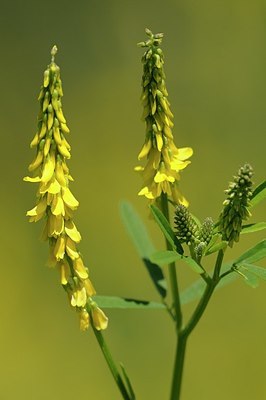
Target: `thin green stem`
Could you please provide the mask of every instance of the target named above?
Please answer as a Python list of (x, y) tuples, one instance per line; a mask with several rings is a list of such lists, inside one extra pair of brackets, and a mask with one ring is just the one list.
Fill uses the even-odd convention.
[(170, 400), (179, 400), (181, 392), (181, 388), (183, 373), (183, 371), (185, 356), (187, 340), (187, 336), (183, 335), (180, 331), (178, 334), (178, 339), (176, 347), (175, 363), (173, 373), (172, 385), (171, 394)]
[(219, 276), (224, 255), (223, 249), (222, 251), (221, 249), (218, 253), (214, 270), (214, 272), (212, 280), (207, 283), (204, 293), (195, 310), (191, 317), (186, 326), (183, 330), (183, 335), (188, 336), (192, 331), (195, 327), (199, 321), (205, 310), (213, 293), (215, 288), (217, 285), (219, 281)]
[(173, 375), (172, 388), (170, 400), (178, 400), (180, 399), (183, 371), (185, 356), (186, 346), (188, 338), (193, 329), (195, 328), (203, 314), (207, 306), (216, 286), (220, 280), (219, 276), (223, 259), (224, 253), (221, 249), (218, 254), (214, 270), (213, 278), (208, 278), (206, 288), (201, 299), (187, 324), (183, 329), (178, 332), (178, 341), (176, 350), (176, 354), (174, 371)]
[(135, 396), (130, 395), (126, 387), (118, 370), (106, 343), (103, 336), (101, 332), (96, 330), (94, 327), (92, 327), (96, 338), (103, 354), (110, 370), (124, 400), (135, 400)]
[[(182, 313), (181, 308), (179, 291), (176, 270), (175, 263), (170, 263), (168, 267), (169, 273), (169, 277), (172, 295), (176, 318), (176, 326), (178, 332), (181, 329), (182, 323)], [(161, 209), (166, 219), (169, 221), (169, 210), (168, 203), (167, 194), (163, 193), (161, 195)], [(170, 245), (166, 239), (166, 246), (168, 250), (172, 250), (171, 246)]]

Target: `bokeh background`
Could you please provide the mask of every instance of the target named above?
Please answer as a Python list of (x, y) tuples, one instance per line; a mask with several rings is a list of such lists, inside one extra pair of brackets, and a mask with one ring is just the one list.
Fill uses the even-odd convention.
[[(36, 186), (21, 182), (34, 155), (28, 144), (35, 133), (38, 108), (37, 98), (45, 67), (50, 61), (50, 49), (56, 43), (59, 49), (56, 61), (60, 65), (64, 90), (63, 107), (71, 132), (72, 158), (69, 164), (75, 180), (71, 188), (81, 203), (75, 220), (84, 238), (80, 246), (98, 293), (159, 300), (121, 222), (118, 208), (121, 198), (130, 201), (144, 218), (158, 248), (163, 248), (163, 239), (148, 217), (147, 202), (136, 195), (141, 185), (140, 177), (132, 171), (144, 139), (144, 124), (140, 121), (141, 107), (139, 102), (142, 68), (140, 60), (143, 50), (136, 47), (137, 42), (145, 39), (144, 27), (166, 34), (163, 45), (169, 97), (175, 117), (175, 139), (178, 146), (192, 146), (194, 150), (192, 164), (183, 172), (181, 185), (193, 211), (199, 218), (218, 217), (228, 182), (242, 163), (249, 161), (255, 169), (255, 183), (265, 180), (266, 78), (266, 4), (264, 0), (202, 0), (131, 1), (127, 0), (32, 1), (1, 0), (0, 27), (1, 59), (0, 69), (1, 85), (0, 107), (1, 111), (1, 261), (0, 398), (4, 400), (38, 400), (79, 399), (116, 400), (120, 397), (91, 331), (79, 333), (77, 317), (70, 309), (56, 272), (46, 268), (47, 246), (37, 241), (43, 224), (29, 224), (25, 216), (26, 211), (34, 206)], [(265, 371), (266, 367), (266, 287), (264, 283), (254, 291), (240, 281), (217, 292), (189, 343), (185, 368), (183, 391), (183, 400), (202, 399), (266, 399)], [(106, 337), (116, 360), (122, 360), (132, 380), (139, 400), (168, 399), (174, 353), (174, 330), (168, 316), (158, 311), (116, 311), (108, 311), (110, 324)], [(241, 244), (228, 253), (228, 260), (266, 235), (260, 234), (241, 238)], [(183, 288), (195, 278), (191, 272), (181, 270), (180, 277)], [(260, 205), (254, 214), (253, 220), (265, 220), (265, 205)]]

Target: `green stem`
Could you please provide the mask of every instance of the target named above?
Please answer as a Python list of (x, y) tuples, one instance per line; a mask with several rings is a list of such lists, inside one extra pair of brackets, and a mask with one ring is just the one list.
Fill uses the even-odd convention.
[[(172, 295), (176, 318), (176, 326), (178, 332), (181, 329), (182, 323), (182, 313), (181, 308), (179, 291), (176, 270), (175, 263), (170, 263), (168, 267), (169, 273), (169, 277)], [(168, 203), (167, 194), (163, 193), (161, 195), (161, 209), (165, 217), (168, 221), (169, 223), (169, 210)], [(171, 246), (170, 245), (166, 239), (166, 246), (168, 250), (172, 250)]]
[(135, 396), (133, 396), (129, 395), (128, 391), (115, 364), (115, 363), (109, 350), (102, 334), (99, 330), (98, 332), (93, 326), (93, 330), (96, 338), (103, 354), (110, 370), (124, 400), (135, 400)]
[(180, 331), (178, 337), (176, 348), (175, 362), (173, 374), (172, 384), (171, 395), (170, 400), (179, 400), (181, 392), (181, 388), (183, 373), (183, 369), (184, 365), (185, 355), (187, 340), (187, 336), (183, 335)]
[(218, 253), (214, 270), (214, 272), (212, 280), (208, 282), (202, 297), (197, 306), (195, 310), (183, 331), (184, 336), (189, 336), (189, 335), (195, 327), (199, 321), (205, 310), (213, 293), (215, 288), (217, 285), (219, 281), (219, 276), (224, 255), (223, 249), (222, 251), (221, 249)]
[(201, 299), (198, 304), (195, 310), (187, 324), (183, 329), (179, 331), (178, 336), (178, 340), (176, 352), (175, 364), (173, 376), (171, 396), (170, 399), (173, 400), (180, 400), (181, 387), (185, 355), (187, 339), (192, 331), (198, 323), (206, 308), (213, 293), (215, 288), (219, 282), (220, 278), (219, 277), (224, 254), (223, 250), (220, 250), (217, 256), (213, 277), (207, 282), (206, 288)]

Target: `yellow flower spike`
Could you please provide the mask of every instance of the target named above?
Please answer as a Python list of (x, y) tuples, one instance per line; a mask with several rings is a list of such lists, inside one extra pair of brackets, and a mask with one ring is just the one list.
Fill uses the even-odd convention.
[(88, 278), (83, 281), (84, 286), (89, 297), (95, 296), (96, 292), (92, 284), (92, 283), (89, 278)]
[[(82, 260), (81, 257), (79, 257), (73, 261), (73, 267), (78, 276), (82, 279), (87, 279), (88, 277), (88, 271), (84, 265)], [(90, 296), (92, 295), (90, 294), (89, 294)]]
[(75, 242), (69, 237), (67, 237), (66, 242), (66, 251), (69, 257), (73, 260), (74, 260), (80, 257), (80, 256), (76, 248)]
[(107, 328), (108, 324), (108, 319), (107, 317), (101, 309), (97, 306), (93, 306), (91, 312), (94, 328), (99, 331), (101, 330), (105, 330)]
[(87, 313), (86, 309), (82, 309), (79, 314), (80, 322), (80, 329), (81, 331), (85, 331), (89, 328), (90, 322), (90, 318), (88, 312)]
[[(55, 45), (52, 50), (52, 60), (44, 74), (44, 81), (39, 94), (40, 109), (37, 122), (38, 130), (31, 142), (31, 147), (37, 146), (36, 156), (29, 168), (33, 173), (33, 177), (24, 177), (25, 181), (39, 183), (37, 195), (37, 205), (26, 213), (32, 223), (44, 218), (45, 222), (41, 238), (49, 242), (49, 249), (48, 266), (58, 268), (60, 275), (60, 280), (66, 291), (72, 307), (76, 308), (80, 318), (80, 329), (85, 330), (89, 327), (90, 321), (89, 313), (86, 309), (87, 301), (92, 302), (92, 297), (96, 292), (89, 278), (89, 273), (84, 264), (76, 245), (81, 240), (81, 236), (73, 221), (73, 210), (77, 209), (79, 203), (70, 190), (69, 183), (72, 179), (66, 161), (70, 156), (71, 147), (64, 135), (70, 133), (63, 112), (61, 98), (63, 94), (59, 68), (53, 60), (57, 49)], [(107, 326), (106, 317), (99, 311), (95, 311), (95, 317), (98, 321), (98, 329), (102, 329)]]
[(154, 201), (163, 193), (167, 194), (174, 202), (184, 202), (184, 198), (177, 188), (180, 178), (178, 172), (186, 167), (191, 162), (187, 160), (192, 154), (192, 149), (189, 148), (179, 149), (174, 145), (172, 131), (173, 123), (172, 121), (173, 115), (170, 109), (170, 104), (167, 97), (168, 93), (165, 84), (165, 75), (163, 67), (164, 61), (163, 53), (160, 46), (164, 34), (153, 35), (151, 31), (145, 30), (149, 37), (147, 41), (140, 44), (141, 47), (147, 47), (142, 59), (143, 63), (142, 92), (141, 99), (144, 111), (143, 116), (146, 126), (146, 139), (144, 144), (138, 157), (140, 159), (147, 155), (147, 162), (144, 168), (138, 167), (134, 170), (140, 171), (144, 180), (143, 188), (139, 191), (138, 195), (143, 195), (150, 200)]

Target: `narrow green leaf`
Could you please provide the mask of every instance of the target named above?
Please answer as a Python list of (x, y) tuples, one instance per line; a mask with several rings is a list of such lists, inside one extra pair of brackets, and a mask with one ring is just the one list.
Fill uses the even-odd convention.
[(142, 259), (152, 281), (160, 295), (165, 299), (167, 292), (167, 284), (162, 269), (157, 265), (153, 263), (149, 260), (149, 256), (155, 252), (155, 248), (152, 241), (149, 236), (146, 227), (141, 219), (138, 214), (130, 203), (123, 201), (120, 205), (120, 211), (121, 215), (124, 225), (136, 248), (139, 254)]
[(162, 231), (165, 237), (173, 249), (174, 250), (176, 250), (179, 254), (183, 254), (185, 252), (184, 251), (179, 241), (175, 235), (169, 223), (163, 214), (159, 209), (159, 208), (152, 204), (150, 207), (152, 213), (155, 219), (155, 220)]
[(130, 203), (124, 201), (120, 203), (120, 213), (125, 227), (135, 246), (137, 250), (139, 255), (143, 258), (148, 258), (155, 250), (154, 245), (148, 234), (146, 227), (141, 219), (138, 214)]
[(126, 309), (164, 309), (166, 308), (164, 304), (151, 301), (141, 300), (111, 296), (98, 296), (98, 295), (93, 297), (93, 298), (99, 306), (99, 307), (103, 308)]
[(254, 274), (245, 269), (240, 266), (236, 270), (235, 268), (235, 273), (241, 276), (244, 282), (245, 283), (249, 286), (253, 288), (255, 288), (259, 286), (259, 278)]
[(241, 272), (243, 269), (246, 270), (260, 278), (264, 280), (266, 280), (266, 269), (262, 267), (257, 266), (253, 264), (247, 263), (241, 263)]
[(258, 222), (260, 223), (255, 223), (251, 224), (243, 225), (241, 232), (241, 234), (251, 233), (266, 229), (266, 222)]
[(266, 180), (260, 184), (253, 192), (252, 197), (250, 203), (250, 207), (253, 207), (260, 203), (260, 202), (266, 198)]
[(235, 265), (242, 263), (242, 262), (251, 263), (258, 261), (263, 258), (266, 257), (266, 240), (263, 240), (237, 258), (233, 263)]
[(152, 262), (154, 262), (161, 266), (163, 266), (169, 264), (178, 260), (181, 260), (188, 264), (194, 271), (200, 274), (202, 274), (204, 271), (200, 265), (190, 257), (181, 255), (174, 251), (166, 250), (164, 251), (159, 251), (152, 254), (150, 258)]
[(128, 390), (131, 396), (131, 400), (135, 400), (136, 398), (132, 385), (125, 369), (124, 365), (120, 362), (120, 366), (123, 374), (123, 376), (126, 382)]

